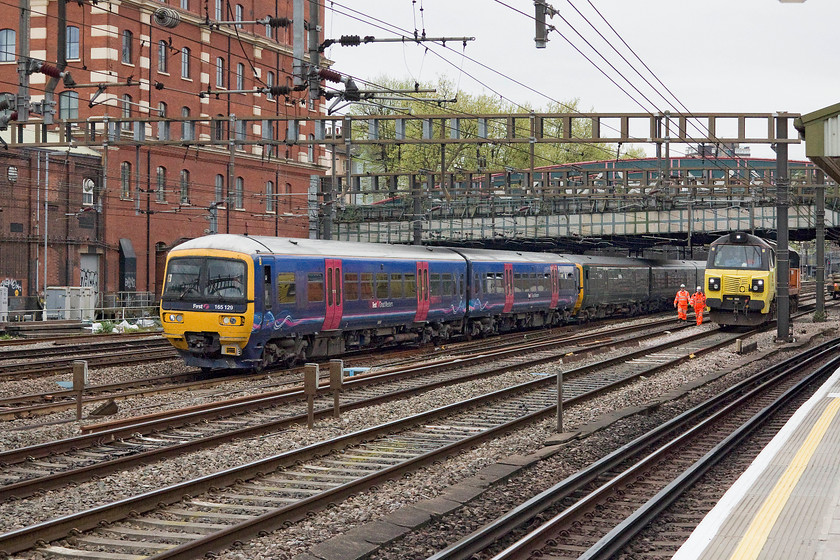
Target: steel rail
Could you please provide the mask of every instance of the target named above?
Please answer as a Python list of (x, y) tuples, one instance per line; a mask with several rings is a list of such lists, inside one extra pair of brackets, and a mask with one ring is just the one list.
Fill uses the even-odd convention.
[[(773, 402), (740, 426), (668, 485), (582, 555), (580, 559), (608, 558), (627, 543), (634, 536), (654, 517), (672, 503), (692, 484), (736, 447), (741, 441), (762, 424), (783, 405), (798, 395), (816, 379), (834, 371), (840, 361), (837, 355), (840, 339), (835, 339), (823, 346), (818, 354), (813, 354), (802, 363), (794, 357), (786, 361), (786, 368), (774, 368), (772, 376), (766, 376), (760, 385), (748, 390), (736, 399), (700, 422), (691, 424), (691, 428), (671, 439), (654, 452), (640, 460), (571, 506), (544, 523), (492, 558), (492, 560), (509, 560), (529, 558), (533, 550), (545, 545), (559, 529), (578, 517), (585, 509), (596, 503), (622, 483), (635, 477), (657, 458), (685, 445), (686, 441), (700, 433), (714, 421), (743, 407), (745, 403), (767, 388), (789, 379), (791, 373), (802, 370), (813, 362), (832, 356), (827, 363), (820, 365)], [(704, 403), (675, 419), (683, 424), (702, 415), (710, 403)], [(631, 443), (638, 445), (642, 439), (648, 439), (647, 434)], [(616, 458), (625, 448), (616, 451)], [(739, 386), (738, 391), (744, 391), (744, 387)], [(662, 436), (654, 434), (657, 439)]]
[[(171, 504), (182, 500), (184, 495), (195, 496), (211, 489), (229, 486), (238, 481), (250, 479), (284, 466), (293, 464), (303, 458), (345, 448), (349, 445), (415, 426), (465, 410), (493, 403), (505, 403), (516, 395), (534, 392), (551, 393), (557, 389), (553, 379), (540, 379), (477, 397), (383, 425), (363, 430), (324, 442), (257, 461), (212, 475), (206, 476), (79, 513), (66, 516), (8, 533), (0, 536), (0, 551), (10, 554), (35, 546), (40, 541), (49, 542), (67, 536), (71, 530), (86, 531), (105, 523), (112, 523), (124, 518), (130, 512), (141, 513), (156, 509), (161, 504)], [(364, 477), (352, 484), (346, 484), (301, 501), (296, 505), (281, 508), (248, 520), (235, 526), (153, 556), (155, 558), (194, 558), (201, 553), (221, 548), (234, 542), (280, 526), (287, 520), (300, 518), (306, 511), (319, 507), (437, 459), (524, 424), (554, 414), (556, 407), (555, 403), (518, 419), (373, 474)], [(625, 384), (638, 377), (688, 359), (691, 354), (707, 351), (731, 342), (731, 337), (713, 333), (720, 338), (712, 347), (687, 349), (667, 363), (654, 364), (645, 372), (636, 371), (627, 377), (610, 380), (611, 387)], [(569, 398), (566, 402), (576, 402), (608, 390), (604, 385)]]

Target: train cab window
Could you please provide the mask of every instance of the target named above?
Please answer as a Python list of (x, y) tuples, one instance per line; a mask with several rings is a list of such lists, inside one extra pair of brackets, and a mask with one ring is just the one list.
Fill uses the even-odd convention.
[(391, 298), (404, 298), (403, 279), (403, 274), (391, 274), (390, 280), (391, 288)]
[(355, 301), (359, 299), (359, 278), (357, 273), (344, 273), (344, 293), (345, 301)]
[(282, 304), (296, 304), (296, 297), (295, 276), (293, 272), (284, 272), (277, 275), (277, 286), (278, 302)]
[(308, 302), (322, 302), (325, 300), (324, 277), (324, 273), (308, 273), (307, 282), (307, 288)]
[(409, 298), (416, 299), (417, 294), (416, 275), (414, 274), (404, 274), (404, 297)]
[(388, 282), (388, 274), (384, 273), (376, 273), (376, 299), (386, 299), (389, 297)]
[(719, 245), (715, 253), (714, 261), (712, 266), (716, 268), (739, 268), (757, 270), (762, 270), (762, 261), (761, 248), (756, 246), (746, 245)]
[(369, 273), (361, 273), (361, 300), (369, 300), (373, 299), (373, 274)]
[(212, 296), (215, 295), (224, 298), (240, 298), (245, 296), (244, 287), (244, 283), (245, 271), (243, 262), (226, 259), (208, 259), (207, 264), (207, 294)]

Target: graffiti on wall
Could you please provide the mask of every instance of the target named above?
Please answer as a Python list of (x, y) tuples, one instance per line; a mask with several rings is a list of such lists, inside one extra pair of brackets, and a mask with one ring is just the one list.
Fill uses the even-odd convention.
[(21, 282), (16, 279), (6, 278), (0, 281), (0, 286), (8, 288), (8, 296), (21, 296), (23, 291)]
[(93, 287), (95, 292), (99, 291), (99, 270), (92, 270), (81, 268), (80, 271), (80, 286), (87, 287)]

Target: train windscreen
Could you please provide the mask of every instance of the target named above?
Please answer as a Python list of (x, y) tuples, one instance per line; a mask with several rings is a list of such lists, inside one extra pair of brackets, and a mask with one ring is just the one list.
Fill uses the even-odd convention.
[(169, 259), (162, 299), (169, 300), (199, 301), (212, 300), (240, 301), (245, 299), (246, 293), (246, 267), (244, 262), (239, 260), (218, 258), (185, 257)]
[(762, 259), (762, 248), (757, 246), (747, 245), (718, 245), (715, 250), (710, 256), (711, 261), (708, 265), (709, 268), (738, 268), (752, 270), (768, 270), (769, 263)]

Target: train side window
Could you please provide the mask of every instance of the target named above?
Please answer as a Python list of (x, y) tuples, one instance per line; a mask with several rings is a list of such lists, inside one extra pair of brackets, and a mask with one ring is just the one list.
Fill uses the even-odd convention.
[(417, 295), (416, 274), (405, 274), (404, 277), (405, 282), (404, 285), (404, 296), (407, 298), (411, 298), (416, 299)]
[(450, 296), (455, 294), (455, 287), (453, 279), (453, 275), (449, 273), (445, 273), (441, 275), (441, 295)]
[(373, 299), (373, 273), (361, 273), (361, 296), (362, 300), (369, 300)]
[(296, 297), (295, 276), (293, 272), (284, 272), (277, 275), (277, 286), (278, 302), (282, 304), (294, 304), (296, 301)]
[(441, 289), (440, 278), (440, 273), (431, 273), (429, 283), (429, 294), (432, 296), (438, 296), (442, 295)]
[(427, 301), (429, 300), (429, 273), (427, 269), (422, 270), (423, 276), (421, 283), (421, 288), (424, 300)]
[(495, 278), (493, 293), (505, 293), (505, 284), (504, 273), (496, 273)]
[(345, 294), (344, 292), (345, 301), (355, 301), (359, 299), (359, 286), (358, 282), (359, 278), (357, 273), (344, 273), (344, 286)]
[(459, 290), (459, 294), (463, 296), (465, 293), (465, 287), (466, 289), (465, 282), (465, 275), (461, 273), (460, 277)]
[(335, 297), (335, 305), (340, 305), (342, 301), (341, 275), (341, 271), (339, 268), (335, 268), (334, 271)]
[(391, 287), (391, 298), (404, 298), (403, 278), (403, 274), (392, 274), (390, 279)]
[(328, 269), (326, 277), (326, 291), (327, 305), (331, 307), (333, 304), (333, 278), (332, 269)]
[[(475, 287), (478, 294), (482, 291), (481, 288), (480, 277), (478, 273), (477, 273), (475, 274), (474, 275), (474, 280), (473, 284)], [(484, 290), (485, 294), (488, 290)]]
[(388, 274), (384, 273), (376, 273), (376, 299), (388, 299)]
[(308, 273), (307, 290), (308, 288), (308, 302), (323, 302), (325, 294), (324, 291), (324, 273)]

